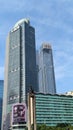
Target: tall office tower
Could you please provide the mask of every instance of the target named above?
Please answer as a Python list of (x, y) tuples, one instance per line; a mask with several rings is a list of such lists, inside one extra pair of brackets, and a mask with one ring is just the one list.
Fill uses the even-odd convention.
[(40, 49), (39, 56), (39, 92), (45, 93), (49, 93), (53, 94), (56, 93), (55, 77), (54, 73), (54, 69), (53, 58), (51, 45), (47, 44), (44, 43), (41, 47)]
[[(10, 120), (10, 115), (9, 115), (12, 108), (12, 105), (16, 103), (27, 103), (27, 94), (29, 91), (31, 87), (29, 86), (32, 86), (32, 90), (37, 91), (38, 91), (37, 84), (36, 66), (36, 59), (35, 42), (35, 30), (30, 24), (29, 20), (27, 19), (23, 19), (19, 21), (18, 21), (13, 28), (9, 33), (7, 40), (6, 51), (6, 63), (5, 70), (4, 93), (3, 111), (3, 119), (4, 125), (5, 127), (5, 123), (4, 118), (8, 118), (6, 119)], [(7, 121), (7, 127), (6, 125), (5, 129), (8, 130), (10, 124)], [(2, 125), (3, 127), (3, 122)], [(1, 129), (3, 130), (3, 128)]]
[(4, 82), (3, 80), (0, 80), (0, 130), (1, 130), (1, 126), (2, 116), (2, 106), (3, 98), (3, 94)]
[(37, 83), (39, 87), (39, 52), (40, 51), (36, 50), (36, 64), (37, 76)]

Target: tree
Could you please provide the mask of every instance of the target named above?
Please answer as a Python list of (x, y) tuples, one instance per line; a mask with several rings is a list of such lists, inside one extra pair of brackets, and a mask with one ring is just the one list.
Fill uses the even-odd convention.
[(42, 123), (41, 128), (40, 130), (46, 130), (47, 128), (45, 124), (43, 124)]
[(41, 125), (38, 125), (37, 123), (36, 129), (39, 130), (41, 129)]
[(63, 127), (67, 127), (71, 125), (67, 123), (58, 123), (56, 127), (61, 127), (62, 128)]

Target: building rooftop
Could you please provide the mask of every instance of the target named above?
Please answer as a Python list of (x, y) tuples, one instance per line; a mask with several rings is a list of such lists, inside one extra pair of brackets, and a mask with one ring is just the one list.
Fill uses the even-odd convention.
[(30, 23), (29, 19), (24, 18), (22, 19), (17, 22), (16, 23), (12, 29), (11, 32), (13, 32), (17, 30), (18, 28), (19, 30), (19, 26), (23, 23), (26, 22), (27, 24), (31, 24)]
[(24, 22), (29, 23), (29, 19), (24, 19), (26, 18), (19, 20), (14, 26), (13, 28), (15, 28), (19, 26), (20, 24)]
[(68, 91), (70, 92), (66, 92), (65, 95), (69, 95), (73, 96), (73, 91)]
[(52, 49), (52, 48), (50, 44), (45, 42), (45, 43), (42, 44), (41, 49)]
[(46, 93), (48, 94), (38, 92), (34, 92), (31, 94), (38, 95), (45, 95), (43, 96), (49, 95), (54, 96), (67, 97), (73, 97), (73, 95), (60, 94), (54, 94)]

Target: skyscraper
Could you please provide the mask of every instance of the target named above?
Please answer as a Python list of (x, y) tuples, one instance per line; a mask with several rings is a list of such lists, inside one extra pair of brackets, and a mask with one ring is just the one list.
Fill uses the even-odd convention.
[[(3, 126), (4, 118), (9, 117), (8, 115), (10, 114), (12, 107), (13, 104), (18, 103), (27, 103), (27, 93), (28, 93), (30, 89), (30, 85), (34, 91), (38, 91), (37, 84), (36, 66), (36, 59), (35, 42), (35, 30), (30, 24), (30, 23), (28, 19), (23, 19), (19, 21), (18, 21), (13, 28), (9, 33), (7, 40), (6, 51), (6, 60), (5, 73), (4, 90), (4, 94), (3, 111), (3, 120), (2, 124)], [(8, 129), (8, 128), (10, 124), (8, 122), (8, 126), (4, 129)]]
[(50, 44), (46, 44), (44, 43), (41, 47), (39, 53), (39, 92), (45, 93), (49, 93), (53, 94), (56, 93), (55, 79), (54, 70), (53, 58), (51, 45)]

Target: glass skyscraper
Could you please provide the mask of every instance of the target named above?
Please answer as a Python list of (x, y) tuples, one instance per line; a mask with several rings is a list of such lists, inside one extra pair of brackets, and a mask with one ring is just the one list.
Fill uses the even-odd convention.
[(55, 79), (54, 70), (53, 57), (51, 45), (49, 44), (44, 43), (43, 45), (42, 43), (42, 45), (39, 52), (39, 92), (45, 93), (49, 93), (53, 94), (57, 92), (56, 91)]
[[(27, 103), (27, 94), (31, 88), (36, 92), (37, 90), (38, 92), (37, 83), (36, 65), (36, 59), (35, 42), (35, 29), (30, 25), (30, 21), (27, 19), (23, 19), (19, 21), (18, 21), (13, 28), (9, 33), (7, 40), (6, 51), (6, 58), (5, 75), (4, 95), (3, 110), (3, 115), (2, 130), (3, 130), (3, 121), (5, 123), (6, 116), (10, 120), (9, 116), (11, 112), (12, 108), (12, 105), (16, 103)], [(10, 125), (8, 121), (7, 127), (6, 125), (5, 129), (8, 130), (8, 129)], [(4, 127), (5, 125), (4, 123)]]

